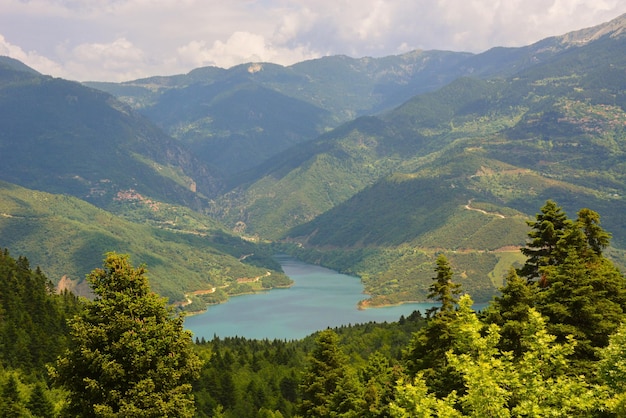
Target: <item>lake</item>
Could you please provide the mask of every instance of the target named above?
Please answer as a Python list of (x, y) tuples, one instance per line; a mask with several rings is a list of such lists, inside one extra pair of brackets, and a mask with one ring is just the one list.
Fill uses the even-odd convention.
[(371, 322), (390, 322), (397, 321), (401, 315), (408, 316), (415, 310), (419, 310), (423, 313), (434, 304), (418, 303), (362, 310), (357, 309), (357, 303), (367, 297), (363, 293), (363, 286), (359, 278), (338, 273), (329, 269), (305, 263), (284, 255), (280, 255), (275, 257), (280, 263), (285, 273), (294, 281), (294, 285), (287, 289), (276, 289), (263, 293), (233, 297), (223, 304), (210, 306), (205, 313), (185, 318), (185, 328), (193, 332), (194, 337), (212, 339), (214, 335), (221, 337), (238, 336), (254, 339), (300, 339), (317, 331), (344, 325)]

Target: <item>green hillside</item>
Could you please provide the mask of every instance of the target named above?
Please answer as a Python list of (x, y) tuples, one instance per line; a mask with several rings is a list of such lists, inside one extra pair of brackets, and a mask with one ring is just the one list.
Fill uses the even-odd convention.
[[(525, 242), (525, 223), (547, 199), (555, 199), (571, 215), (584, 206), (596, 210), (613, 236), (614, 256), (619, 262), (626, 245), (624, 156), (626, 148), (625, 16), (609, 23), (518, 48), (496, 48), (481, 54), (418, 52), (381, 59), (329, 57), (285, 67), (257, 62), (228, 69), (200, 68), (186, 75), (158, 77), (118, 84), (89, 84), (116, 94), (120, 101), (105, 93), (79, 84), (42, 76), (12, 61), (0, 61), (0, 158), (3, 180), (29, 188), (82, 198), (124, 218), (111, 218), (128, 225), (115, 234), (91, 221), (111, 213), (83, 217), (87, 236), (74, 236), (65, 215), (74, 211), (65, 207), (44, 218), (61, 223), (50, 228), (37, 217), (16, 223), (31, 203), (4, 212), (6, 240), (38, 263), (35, 249), (42, 234), (58, 230), (74, 238), (54, 238), (41, 264), (52, 267), (51, 277), (80, 277), (94, 265), (68, 268), (53, 260), (77, 254), (76, 262), (96, 263), (107, 248), (119, 246), (147, 262), (161, 278), (161, 269), (191, 268), (196, 274), (176, 269), (173, 280), (157, 282), (156, 288), (180, 301), (184, 292), (206, 289), (207, 277), (227, 277), (233, 285), (218, 284), (205, 301), (251, 290), (250, 284), (232, 282), (233, 277), (260, 278), (259, 272), (239, 271), (255, 263), (270, 267), (262, 250), (224, 232), (221, 226), (201, 214), (212, 216), (239, 234), (261, 240), (280, 241), (303, 258), (361, 276), (374, 303), (393, 303), (424, 298), (436, 254), (446, 253), (476, 299), (487, 299), (500, 284), (505, 270), (520, 257), (516, 249)], [(198, 261), (214, 250), (229, 255), (214, 264)], [(398, 106), (376, 116), (371, 113)]]
[[(189, 309), (202, 309), (207, 301), (224, 301), (229, 295), (290, 284), (267, 250), (228, 234), (213, 221), (184, 208), (153, 202), (125, 202), (145, 207), (132, 212), (136, 214), (143, 210), (153, 212), (150, 216), (142, 217), (142, 224), (123, 219), (78, 199), (65, 195), (56, 195), (25, 189), (2, 181), (0, 185), (0, 245), (27, 256), (33, 266), (38, 265), (49, 278), (57, 283), (64, 277), (79, 282), (92, 270), (100, 265), (105, 252), (129, 253), (136, 264), (147, 264), (152, 285), (155, 291), (170, 298), (170, 302), (185, 302), (188, 298), (183, 295), (220, 287), (220, 292), (207, 293), (205, 297), (191, 296), (194, 303)], [(237, 279), (261, 278), (256, 282), (244, 285), (237, 284)], [(153, 224), (147, 226), (146, 219)]]
[[(375, 113), (398, 105), (418, 93), (435, 89), (454, 79), (465, 72), (460, 63), (472, 55), (467, 53), (432, 51), (416, 51), (407, 54), (376, 59), (370, 58), (355, 59), (343, 56), (328, 57), (304, 62), (287, 67), (265, 63), (250, 63), (225, 70), (212, 67), (196, 69), (188, 74), (168, 77), (157, 77), (120, 83), (86, 83), (88, 85), (111, 93), (155, 122), (169, 134), (187, 144), (202, 161), (229, 178), (261, 165), (267, 160), (292, 146), (310, 141), (322, 133), (358, 116)], [(236, 185), (238, 181), (229, 181), (228, 185)]]
[(327, 127), (330, 116), (329, 112), (303, 101), (286, 96), (276, 91), (260, 86), (256, 83), (244, 79), (233, 84), (195, 85), (189, 88), (171, 90), (163, 93), (158, 104), (141, 110), (146, 116), (155, 121), (169, 133), (183, 142), (196, 157), (225, 177), (229, 177), (263, 161), (276, 153), (297, 144), (314, 138)]
[[(463, 272), (460, 282), (478, 300), (488, 300), (501, 284), (509, 267), (522, 259), (519, 249), (525, 243), (528, 230), (526, 222), (536, 210), (527, 206), (539, 207), (550, 197), (567, 203), (571, 214), (583, 207), (589, 207), (600, 212), (605, 226), (615, 233), (613, 243), (621, 248), (624, 231), (618, 226), (626, 206), (622, 199), (608, 197), (592, 189), (561, 181), (548, 179), (531, 170), (518, 168), (486, 157), (484, 150), (470, 149), (455, 153), (451, 150), (443, 160), (437, 160), (412, 174), (395, 174), (376, 183), (308, 223), (291, 229), (286, 241), (298, 243), (298, 247), (289, 249), (304, 259), (360, 276), (372, 299), (369, 303), (394, 303), (411, 300), (422, 300), (426, 297), (436, 256), (444, 252), (457, 271)], [(616, 260), (623, 265), (623, 256), (615, 253)]]
[(186, 150), (152, 124), (106, 93), (85, 87), (77, 83), (35, 74), (26, 70), (2, 67), (0, 74), (0, 163), (3, 168), (0, 179), (31, 188), (57, 193), (67, 193), (106, 208), (118, 192), (132, 189), (156, 199), (198, 207), (203, 199), (202, 195), (209, 195), (216, 189), (217, 179)]
[[(201, 160), (228, 178), (259, 166), (291, 146), (307, 142), (330, 129), (361, 116), (371, 115), (394, 108), (418, 94), (434, 91), (463, 76), (485, 79), (493, 77), (509, 77), (541, 64), (552, 62), (556, 56), (620, 27), (621, 21), (617, 19), (604, 25), (558, 37), (549, 38), (528, 46), (517, 48), (495, 48), (480, 54), (444, 51), (413, 51), (405, 54), (380, 58), (333, 56), (301, 62), (287, 67), (268, 63), (248, 63), (225, 69), (213, 67), (198, 68), (186, 74), (154, 77), (120, 83), (86, 83), (86, 85), (111, 93), (128, 105), (144, 114), (170, 135), (185, 142)], [(236, 181), (228, 181), (227, 187), (240, 184)]]
[[(247, 187), (243, 194), (250, 197), (242, 200), (254, 210), (254, 196), (265, 194), (273, 199), (277, 212), (288, 199), (280, 200), (280, 191), (290, 188), (288, 178), (297, 172), (303, 187), (320, 191), (332, 184), (334, 190), (348, 189), (357, 180), (365, 186), (393, 172), (410, 173), (437, 159), (445, 161), (451, 150), (474, 148), (483, 150), (489, 157), (522, 169), (532, 169), (544, 178), (564, 181), (602, 191), (607, 196), (618, 193), (624, 186), (620, 160), (623, 154), (624, 108), (623, 67), (623, 54), (614, 53), (625, 45), (623, 38), (607, 38), (563, 52), (551, 62), (524, 71), (509, 79), (480, 80), (466, 78), (460, 79), (437, 91), (418, 96), (393, 111), (378, 117), (362, 118), (321, 137), (315, 143), (288, 152), (275, 159), (276, 165), (259, 173), (262, 180)], [(277, 232), (298, 223), (272, 224), (257, 216), (251, 216), (248, 225), (253, 231), (257, 225)], [(317, 163), (326, 159), (334, 159), (333, 169), (340, 173), (325, 181), (317, 173)], [(282, 161), (296, 158), (302, 163), (286, 174)], [(318, 214), (308, 212), (303, 203), (302, 218), (299, 213), (292, 214), (295, 219), (312, 218)], [(524, 206), (526, 213), (537, 205), (534, 201)], [(583, 71), (572, 65), (574, 61), (584, 63)], [(612, 67), (608, 74), (613, 76), (598, 84)], [(590, 59), (598, 55), (602, 60)], [(269, 182), (273, 188), (267, 192)]]
[[(626, 92), (624, 51), (626, 38), (618, 31), (575, 47), (565, 48), (548, 60), (507, 77), (484, 80), (463, 77), (434, 92), (419, 95), (392, 111), (377, 117), (360, 118), (316, 140), (313, 144), (288, 152), (273, 160), (276, 165), (265, 167), (261, 179), (236, 193), (240, 205), (218, 214), (229, 223), (243, 221), (251, 234), (284, 231), (287, 242), (299, 242), (298, 254), (308, 260), (361, 276), (375, 303), (387, 303), (424, 298), (436, 253), (447, 253), (455, 267), (465, 272), (466, 288), (478, 298), (487, 297), (501, 284), (504, 267), (519, 258), (516, 248), (524, 243), (526, 231), (525, 222), (548, 198), (558, 201), (571, 215), (584, 206), (600, 212), (604, 226), (613, 233), (613, 246), (626, 249), (626, 230), (623, 222), (626, 188), (623, 165), (626, 148)], [(293, 155), (302, 163), (288, 171), (279, 159), (290, 160)]]

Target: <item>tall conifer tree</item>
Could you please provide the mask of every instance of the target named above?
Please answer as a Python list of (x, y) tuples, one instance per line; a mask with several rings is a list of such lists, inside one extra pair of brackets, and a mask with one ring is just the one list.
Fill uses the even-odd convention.
[(536, 287), (535, 283), (529, 283), (525, 280), (519, 277), (515, 269), (512, 266), (505, 279), (505, 285), (500, 290), (501, 294), (496, 296), (488, 308), (486, 314), (486, 321), (489, 323), (495, 323), (501, 327), (501, 334), (502, 338), (499, 344), (500, 348), (504, 351), (512, 351), (517, 358), (522, 354), (523, 349), (521, 341), (524, 326), (528, 321), (529, 309), (535, 305)]
[(442, 303), (439, 308), (433, 308), (429, 313), (430, 318), (426, 326), (414, 335), (405, 354), (408, 370), (413, 376), (422, 371), (428, 384), (434, 391), (442, 396), (458, 388), (461, 383), (460, 376), (453, 370), (449, 368), (447, 363), (446, 352), (453, 348), (455, 343), (455, 334), (453, 323), (456, 319), (455, 307), (458, 300), (457, 295), (461, 293), (460, 285), (452, 281), (453, 273), (447, 258), (443, 255), (438, 255), (435, 271), (436, 275), (430, 288), (429, 297)]
[(552, 200), (548, 200), (537, 215), (535, 221), (527, 221), (532, 230), (528, 233), (529, 241), (526, 246), (521, 251), (528, 258), (518, 274), (530, 280), (538, 280), (541, 276), (540, 267), (559, 264), (562, 260), (562, 255), (558, 250), (558, 243), (572, 225), (572, 221), (568, 219), (566, 214), (560, 206)]
[(190, 333), (183, 330), (183, 317), (174, 316), (171, 309), (166, 307), (165, 300), (150, 291), (144, 267), (132, 268), (127, 256), (110, 253), (105, 258), (103, 268), (94, 270), (87, 278), (96, 296), (95, 300), (87, 305), (86, 310), (71, 321), (71, 348), (57, 362), (57, 369), (52, 371), (54, 379), (69, 391), (69, 405), (67, 413), (73, 416), (90, 417), (193, 417), (194, 410), (190, 381), (198, 376), (201, 362), (192, 351)]
[[(589, 367), (598, 355), (598, 349), (607, 345), (609, 336), (624, 318), (626, 310), (626, 279), (610, 260), (603, 255), (603, 250), (610, 244), (610, 234), (601, 227), (599, 214), (588, 208), (581, 209), (575, 221), (570, 220), (555, 202), (547, 200), (535, 222), (528, 222), (532, 229), (529, 233), (530, 243), (521, 251), (529, 257), (520, 272), (531, 282), (538, 278), (539, 290), (535, 293), (533, 306), (548, 319), (547, 327), (563, 343), (568, 335), (572, 335), (577, 341), (572, 364), (578, 369)], [(502, 315), (513, 315), (506, 306), (499, 306)]]
[(303, 377), (301, 384), (302, 400), (299, 406), (300, 413), (306, 417), (329, 417), (335, 410), (335, 395), (339, 390), (339, 384), (344, 381), (347, 371), (347, 361), (338, 344), (338, 335), (333, 331), (329, 329), (320, 332), (316, 340), (316, 345), (309, 359), (309, 365)]

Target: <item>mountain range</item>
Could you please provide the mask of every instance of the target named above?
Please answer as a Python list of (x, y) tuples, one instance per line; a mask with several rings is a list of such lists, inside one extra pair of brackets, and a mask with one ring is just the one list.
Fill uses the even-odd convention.
[[(626, 266), (626, 159), (626, 14), (610, 22), (519, 48), (495, 48), (480, 54), (427, 50), (383, 58), (326, 57), (285, 67), (266, 63), (252, 63), (227, 69), (205, 67), (183, 75), (143, 79), (121, 83), (77, 83), (45, 76), (12, 59), (0, 58), (0, 179), (9, 183), (0, 190), (0, 203), (21, 201), (0, 217), (0, 245), (12, 245), (33, 255), (38, 249), (14, 223), (33, 203), (8, 191), (20, 186), (19, 196), (28, 196), (27, 188), (84, 200), (86, 204), (71, 200), (79, 212), (99, 211), (142, 231), (134, 249), (151, 266), (144, 250), (155, 235), (166, 247), (173, 235), (187, 237), (179, 252), (192, 254), (214, 244), (188, 238), (210, 230), (229, 243), (234, 263), (222, 271), (245, 265), (247, 252), (265, 254), (256, 265), (276, 271), (265, 246), (250, 241), (271, 240), (278, 249), (361, 277), (371, 298), (363, 305), (377, 305), (425, 299), (436, 254), (446, 253), (463, 287), (478, 300), (488, 300), (502, 283), (505, 271), (520, 260), (519, 246), (524, 246), (528, 221), (547, 199), (557, 200), (572, 218), (582, 206), (599, 212), (604, 227), (613, 234), (611, 254), (618, 263)], [(162, 274), (158, 284), (179, 300), (187, 293), (218, 283), (182, 280)], [(65, 257), (93, 258), (98, 251), (121, 246), (126, 239), (104, 241), (86, 253), (65, 250)], [(161, 252), (156, 265), (186, 265), (190, 256), (170, 259)], [(48, 228), (58, 241), (68, 234), (64, 228)], [(83, 266), (70, 272), (75, 279), (86, 271)], [(27, 234), (39, 234), (43, 226), (32, 227)], [(53, 281), (65, 272), (55, 267)], [(56, 245), (45, 250), (54, 258)], [(205, 267), (194, 267), (201, 276)]]

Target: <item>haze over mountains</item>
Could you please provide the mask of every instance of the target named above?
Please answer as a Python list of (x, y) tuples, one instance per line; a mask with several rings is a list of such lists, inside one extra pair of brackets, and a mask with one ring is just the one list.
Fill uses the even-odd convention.
[[(626, 21), (625, 15), (603, 25), (552, 38), (521, 48), (495, 48), (480, 54), (423, 50), (384, 58), (327, 57), (286, 67), (254, 62), (229, 69), (199, 68), (185, 75), (144, 79), (120, 83), (77, 83), (44, 76), (12, 59), (0, 59), (0, 179), (6, 182), (0, 190), (0, 245), (25, 254), (45, 270), (54, 258), (53, 281), (65, 273), (76, 279), (98, 265), (103, 251), (129, 251), (155, 269), (157, 283), (175, 300), (185, 300), (184, 293), (228, 285), (234, 290), (237, 278), (260, 276), (268, 269), (280, 270), (269, 258), (269, 250), (236, 238), (236, 234), (298, 244), (282, 248), (306, 259), (361, 276), (374, 305), (424, 299), (436, 253), (445, 252), (464, 286), (478, 300), (487, 300), (501, 283), (503, 273), (517, 260), (527, 232), (525, 222), (549, 198), (563, 205), (571, 217), (583, 206), (600, 212), (604, 228), (613, 233), (614, 257), (623, 264), (626, 241)], [(140, 239), (128, 246), (129, 238), (116, 238), (111, 225), (93, 232), (90, 221), (102, 225), (106, 216), (123, 229), (141, 228)], [(75, 209), (40, 207), (33, 203), (45, 196), (16, 186), (59, 194)], [(70, 221), (85, 231), (81, 240), (60, 225)], [(177, 241), (176, 256), (167, 255), (170, 240)], [(263, 254), (252, 265), (248, 254)], [(38, 220), (25, 229), (25, 218)], [(81, 199), (100, 208), (89, 207), (73, 198)], [(53, 239), (67, 246), (45, 244)], [(206, 255), (220, 253), (220, 261)]]

